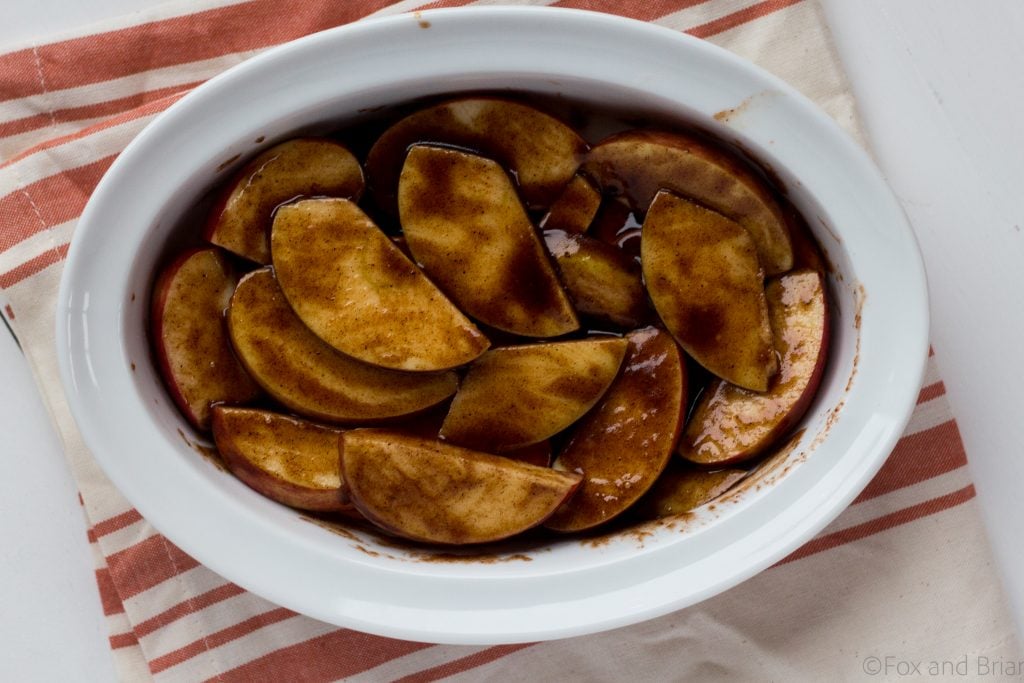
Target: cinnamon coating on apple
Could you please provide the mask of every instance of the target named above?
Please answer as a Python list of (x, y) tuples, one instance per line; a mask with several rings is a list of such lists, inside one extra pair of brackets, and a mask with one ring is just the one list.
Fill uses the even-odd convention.
[(445, 545), (485, 544), (528, 532), (540, 539), (689, 512), (723, 495), (791, 436), (816, 395), (829, 351), (828, 283), (817, 246), (805, 231), (790, 235), (799, 217), (764, 176), (739, 155), (693, 131), (619, 128), (604, 140), (586, 140), (579, 130), (608, 130), (615, 117), (597, 112), (600, 125), (575, 129), (550, 109), (512, 98), (468, 95), (407, 111), (369, 141), (341, 130), (337, 138), (295, 138), (261, 151), (217, 191), (198, 246), (175, 254), (155, 280), (150, 333), (160, 373), (179, 410), (195, 430), (210, 432), (227, 469), (256, 493), (288, 507), (355, 520), (412, 542)]

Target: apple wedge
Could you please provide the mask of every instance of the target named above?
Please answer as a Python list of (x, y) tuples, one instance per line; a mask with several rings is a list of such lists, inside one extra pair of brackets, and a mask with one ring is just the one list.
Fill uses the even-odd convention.
[(350, 508), (346, 486), (341, 478), (338, 446), (341, 430), (329, 428), (269, 411), (221, 406), (212, 408), (212, 422), (215, 444), (226, 465), (237, 478), (259, 493), (271, 499), (294, 508), (313, 511), (342, 511)]
[(688, 466), (674, 466), (670, 465), (649, 492), (637, 503), (635, 511), (641, 519), (655, 519), (684, 513), (701, 506), (719, 497), (747, 475), (747, 471), (740, 469), (725, 469), (714, 471), (708, 471)]
[(777, 367), (763, 284), (763, 274), (750, 236), (741, 226), (721, 215), (667, 192), (659, 192), (651, 205), (642, 228), (641, 262), (649, 296), (662, 321), (684, 349), (699, 363), (715, 375), (729, 382), (754, 391), (765, 391)]
[(389, 211), (396, 210), (396, 189), (407, 152), (413, 144), (426, 142), (472, 150), (495, 160), (515, 174), (524, 200), (532, 211), (547, 208), (559, 195), (565, 185), (572, 179), (588, 147), (582, 138), (559, 120), (532, 107), (508, 100), (491, 97), (471, 97), (453, 100), (420, 110), (402, 119), (385, 131), (370, 150), (366, 163), (366, 171), (378, 205)]
[(641, 223), (637, 219), (636, 215), (621, 199), (609, 199), (603, 202), (588, 232), (588, 236), (618, 248), (631, 258), (638, 259), (640, 254)]
[(705, 466), (723, 467), (746, 461), (764, 452), (795, 425), (805, 413), (815, 394), (824, 370), (829, 341), (829, 316), (824, 282), (820, 274), (811, 270), (800, 270), (778, 277), (769, 282), (766, 291), (771, 323), (780, 360), (780, 369), (765, 393), (755, 393), (717, 380), (707, 387), (694, 409), (679, 446), (679, 453), (687, 460)]
[(250, 378), (233, 353), (224, 323), (224, 312), (237, 282), (219, 249), (213, 248), (187, 250), (163, 270), (155, 283), (151, 312), (152, 337), (160, 369), (173, 400), (189, 422), (199, 429), (208, 430), (210, 426), (210, 404), (216, 402), (246, 403), (260, 395), (259, 386)]
[(499, 456), (468, 450), (436, 441), (384, 430), (362, 429), (346, 432), (341, 438), (341, 459), (344, 479), (355, 507), (369, 520), (387, 531), (412, 540), (448, 544), (476, 544), (504, 539), (541, 524), (576, 488), (580, 480), (579, 475), (538, 467)]
[(418, 145), (409, 150), (400, 178), (398, 192), (400, 220), (409, 249), (430, 278), (468, 315), (492, 327), (515, 334), (532, 337), (555, 337), (578, 329), (579, 322), (507, 173), (495, 162), (476, 155), (450, 149)]
[(830, 269), (826, 262), (821, 248), (815, 240), (805, 219), (790, 203), (786, 202), (783, 206), (792, 240), (794, 256), (794, 269), (810, 269), (825, 274)]
[(554, 258), (565, 288), (577, 312), (625, 328), (635, 328), (649, 315), (646, 293), (642, 283), (640, 266), (621, 249), (591, 238), (558, 230), (549, 230), (543, 236), (549, 252)]
[(364, 188), (363, 173), (357, 160), (347, 148), (331, 140), (316, 138), (299, 138), (279, 144), (261, 153), (244, 166), (226, 186), (208, 218), (204, 235), (205, 239), (238, 255), (264, 265), (271, 263), (268, 236), (273, 212), (281, 203), (305, 196), (328, 196), (358, 199)]
[(600, 399), (617, 375), (627, 347), (626, 339), (614, 337), (597, 337), (576, 341), (556, 342), (493, 349), (471, 365), (453, 401), (440, 433), (440, 438), (459, 445), (488, 452), (510, 451), (544, 440), (566, 428), (582, 416)]
[(270, 267), (249, 273), (238, 283), (227, 314), (231, 341), (239, 357), (252, 377), (274, 398), (288, 408), (303, 416), (350, 424), (367, 423), (419, 412), (437, 404), (456, 392), (457, 378), (454, 372), (432, 373), (415, 373), (391, 370), (363, 363), (338, 352), (312, 333), (301, 321), (288, 304)]
[[(388, 427), (390, 429), (414, 436), (435, 440), (439, 439), (440, 433), (448, 407), (442, 405), (419, 414), (406, 418), (399, 424)], [(552, 448), (549, 440), (544, 440), (518, 449), (502, 452), (501, 456), (543, 467), (550, 467)]]
[(555, 470), (580, 473), (583, 479), (578, 492), (552, 515), (544, 525), (561, 532), (579, 531), (595, 527), (616, 517), (628, 509), (653, 485), (668, 463), (677, 441), (685, 415), (687, 379), (683, 357), (671, 335), (653, 326), (630, 332), (626, 338), (629, 345), (621, 374), (595, 409), (586, 416), (574, 430), (553, 464)]
[(793, 256), (785, 219), (767, 184), (733, 155), (690, 135), (649, 131), (628, 131), (606, 139), (592, 149), (582, 167), (604, 192), (623, 195), (635, 210), (645, 212), (659, 190), (668, 190), (690, 198), (736, 221), (750, 233), (762, 265), (769, 275), (784, 272), (792, 268)]
[(559, 197), (551, 206), (547, 213), (540, 222), (539, 227), (545, 230), (559, 230), (571, 233), (581, 234), (586, 232), (595, 218), (601, 203), (601, 195), (598, 189), (585, 176), (576, 175), (567, 185)]
[(281, 207), (274, 218), (271, 237), (274, 269), (280, 286), (292, 309), (309, 329), (337, 351), (370, 364), (398, 370), (431, 371), (448, 369), (471, 361), (486, 350), (490, 342), (353, 202), (342, 199), (317, 199), (301, 201)]
[(544, 440), (518, 449), (500, 453), (501, 456), (540, 467), (550, 467), (552, 452), (550, 440)]

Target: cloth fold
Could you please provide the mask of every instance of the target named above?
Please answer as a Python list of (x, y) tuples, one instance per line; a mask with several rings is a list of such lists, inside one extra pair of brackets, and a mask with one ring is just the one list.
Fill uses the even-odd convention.
[[(4, 315), (18, 335), (58, 429), (81, 494), (113, 656), (123, 680), (323, 681), (556, 679), (561, 680), (796, 680), (896, 678), (898, 662), (966, 662), (972, 674), (983, 675), (982, 663), (1023, 661), (977, 512), (962, 443), (932, 358), (911, 424), (880, 473), (853, 505), (817, 537), (779, 564), (731, 590), (694, 607), (628, 628), (563, 641), (490, 647), (433, 645), (388, 639), (338, 628), (289, 611), (231, 584), (176, 548), (143, 519), (110, 483), (86, 449), (68, 411), (57, 374), (53, 322), (60, 272), (79, 216), (93, 188), (120, 151), (156, 115), (201, 82), (269, 46), (372, 15), (491, 2), (444, 1), (314, 0), (287, 8), (270, 0), (227, 3), (208, 0), (166, 4), (149, 13), (89, 27), (81, 32), (0, 54), (0, 288)], [(650, 21), (707, 39), (757, 63), (801, 89), (863, 143), (850, 93), (819, 6), (814, 0), (648, 0), (629, 4), (605, 0), (522, 1), (502, 4), (545, 4), (602, 11)]]

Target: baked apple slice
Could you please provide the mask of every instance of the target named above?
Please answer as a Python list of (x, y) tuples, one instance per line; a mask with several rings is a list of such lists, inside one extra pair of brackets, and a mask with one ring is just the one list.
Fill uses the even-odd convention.
[(804, 414), (812, 401), (823, 374), (829, 341), (829, 318), (825, 285), (821, 274), (811, 270), (800, 270), (772, 279), (766, 289), (768, 307), (777, 350), (780, 357), (780, 370), (772, 380), (766, 393), (755, 393), (715, 379), (705, 391), (694, 409), (679, 446), (679, 453), (686, 459), (699, 465), (720, 467), (742, 462), (761, 454), (794, 426)]
[(667, 192), (659, 192), (651, 205), (642, 228), (641, 259), (645, 282), (653, 305), (668, 329), (695, 360), (717, 376), (739, 386), (756, 391), (765, 391), (777, 367), (764, 291), (763, 274), (749, 233), (736, 223), (721, 215)]
[(471, 361), (486, 350), (490, 342), (353, 202), (343, 199), (310, 199), (283, 206), (277, 211), (271, 234), (273, 262), (277, 280), (291, 307), (306, 326), (329, 345), (347, 355), (370, 364), (398, 370), (431, 371), (451, 368)]
[(163, 270), (155, 283), (151, 313), (152, 337), (160, 369), (171, 396), (182, 413), (197, 429), (208, 430), (210, 426), (210, 404), (216, 402), (245, 403), (259, 396), (259, 388), (239, 363), (231, 349), (224, 321), (224, 313), (236, 284), (236, 280), (219, 250), (214, 248), (187, 250)]
[(273, 500), (297, 509), (328, 512), (350, 509), (346, 487), (341, 477), (338, 447), (341, 431), (268, 411), (222, 406), (212, 408), (213, 435), (218, 450), (231, 472), (252, 489)]
[(581, 234), (586, 232), (597, 214), (601, 203), (601, 195), (598, 189), (585, 176), (576, 175), (567, 185), (559, 197), (551, 206), (549, 210), (540, 223), (540, 227), (545, 230), (559, 230), (571, 233)]
[(373, 429), (347, 431), (341, 438), (341, 459), (344, 479), (347, 483), (353, 503), (366, 518), (389, 532), (412, 540), (448, 544), (473, 544), (501, 540), (541, 524), (576, 488), (580, 480), (579, 475), (561, 472), (398, 432)]
[(670, 464), (649, 492), (638, 502), (635, 511), (641, 519), (655, 519), (684, 513), (701, 506), (719, 497), (747, 475), (747, 471), (740, 469), (725, 469), (714, 471), (709, 471), (687, 466)]
[(396, 211), (396, 189), (407, 152), (415, 143), (432, 143), (472, 150), (495, 160), (515, 174), (524, 200), (532, 211), (547, 208), (559, 195), (565, 185), (572, 179), (587, 148), (583, 139), (561, 121), (532, 107), (508, 100), (491, 97), (468, 97), (446, 102), (420, 110), (402, 119), (385, 131), (370, 150), (365, 165), (377, 204), (389, 211)]
[(399, 212), (405, 238), (412, 254), (430, 278), (468, 315), (494, 328), (529, 337), (554, 337), (573, 331), (580, 325), (508, 174), (494, 161), (456, 150), (419, 145), (409, 151), (399, 182)]
[(545, 525), (553, 530), (568, 532), (593, 528), (622, 514), (653, 485), (668, 463), (677, 441), (685, 414), (687, 381), (683, 357), (671, 335), (652, 326), (629, 333), (626, 338), (629, 346), (621, 374), (595, 409), (581, 421), (552, 465), (556, 470), (581, 473), (583, 479), (579, 491), (549, 518)]
[(785, 202), (782, 207), (787, 220), (787, 224), (792, 240), (794, 256), (794, 269), (810, 269), (824, 274), (829, 270), (823, 253), (812, 234), (809, 226), (804, 218), (789, 202)]
[(539, 442), (517, 449), (500, 453), (501, 456), (540, 467), (549, 467), (551, 463), (552, 449), (549, 439)]
[(363, 363), (338, 352), (312, 333), (300, 320), (286, 301), (270, 267), (247, 274), (239, 283), (232, 297), (228, 315), (230, 337), (237, 354), (251, 375), (267, 393), (288, 408), (304, 416), (349, 424), (372, 422), (419, 412), (437, 404), (456, 392), (457, 378), (454, 372), (416, 373), (391, 370)]
[(555, 259), (564, 286), (575, 308), (579, 313), (626, 328), (636, 328), (649, 314), (646, 293), (641, 280), (641, 270), (639, 264), (620, 249), (595, 239), (558, 230), (548, 230), (543, 235), (549, 252)]
[[(388, 428), (408, 434), (437, 441), (449, 406), (442, 405), (419, 414), (405, 419), (400, 423)], [(549, 440), (544, 440), (518, 449), (502, 452), (501, 456), (543, 467), (549, 467), (551, 463), (552, 446)]]
[(272, 214), (281, 203), (305, 196), (328, 196), (358, 199), (364, 188), (363, 171), (353, 154), (345, 147), (330, 140), (319, 138), (299, 138), (279, 144), (261, 153), (243, 167), (226, 187), (209, 215), (204, 235), (205, 239), (243, 257), (261, 264), (270, 264), (269, 232)]
[(750, 233), (762, 265), (768, 274), (783, 273), (792, 267), (793, 255), (784, 215), (766, 183), (732, 155), (693, 136), (674, 133), (634, 130), (612, 136), (595, 146), (581, 168), (607, 193), (623, 195), (636, 211), (645, 212), (659, 190), (668, 190), (690, 198), (736, 221)]
[(640, 245), (641, 223), (637, 219), (636, 214), (620, 199), (609, 199), (603, 202), (588, 232), (588, 236), (618, 248), (631, 258), (639, 259), (640, 253)]
[(617, 375), (627, 347), (625, 339), (614, 337), (597, 337), (581, 340), (499, 348), (489, 351), (471, 365), (453, 401), (440, 433), (441, 438), (456, 444), (488, 452), (510, 451), (548, 438), (566, 428), (582, 416), (600, 399)]

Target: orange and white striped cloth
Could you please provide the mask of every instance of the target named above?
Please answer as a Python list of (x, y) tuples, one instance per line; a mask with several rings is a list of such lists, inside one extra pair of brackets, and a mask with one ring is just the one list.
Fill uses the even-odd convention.
[[(0, 55), (0, 294), (8, 301), (2, 310), (19, 337), (56, 422), (81, 493), (114, 660), (123, 679), (172, 681), (485, 680), (842, 680), (894, 677), (896, 662), (967, 662), (978, 676), (983, 663), (1018, 663), (1022, 657), (980, 522), (962, 444), (933, 360), (907, 432), (878, 476), (850, 508), (815, 539), (776, 566), (714, 599), (659, 619), (601, 634), (546, 643), (488, 647), (448, 646), (399, 641), (338, 628), (283, 609), (228, 582), (177, 549), (142, 518), (103, 475), (80, 440), (59, 385), (53, 338), (54, 306), (62, 265), (78, 218), (94, 186), (119, 152), (153, 117), (199, 83), (262, 50), (288, 40), (368, 16), (471, 3), (463, 1), (311, 0), (284, 8), (278, 0), (214, 1), (166, 4), (155, 11)], [(705, 38), (756, 62), (804, 91), (858, 138), (854, 104), (816, 0), (521, 0), (520, 4), (552, 4), (623, 14)]]

